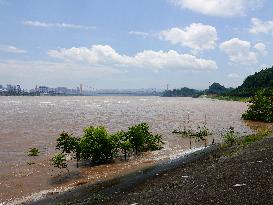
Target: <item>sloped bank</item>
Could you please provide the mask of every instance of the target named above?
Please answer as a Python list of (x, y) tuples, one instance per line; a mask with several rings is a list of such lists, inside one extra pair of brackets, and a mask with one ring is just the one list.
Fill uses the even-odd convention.
[(262, 205), (272, 204), (273, 200), (273, 137), (269, 137), (248, 145), (242, 149), (238, 150), (238, 147), (228, 148), (221, 150), (221, 156), (214, 160), (207, 158), (182, 165), (138, 185), (124, 193), (113, 195), (109, 198), (105, 199), (101, 204), (180, 204), (264, 204)]
[(219, 150), (220, 145), (213, 145), (200, 149), (198, 149), (191, 153), (189, 152), (182, 156), (148, 168), (143, 170), (142, 170), (109, 180), (96, 183), (97, 184), (86, 184), (63, 193), (57, 193), (50, 195), (43, 199), (29, 203), (34, 205), (39, 204), (39, 205), (48, 204), (87, 204), (100, 203), (115, 196), (133, 188), (153, 178), (176, 169), (182, 166), (193, 163), (200, 162), (205, 159), (212, 158)]

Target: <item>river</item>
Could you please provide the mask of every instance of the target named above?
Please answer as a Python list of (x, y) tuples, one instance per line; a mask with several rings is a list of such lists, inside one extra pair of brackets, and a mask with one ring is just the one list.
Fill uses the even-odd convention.
[[(217, 142), (221, 141), (221, 134), (231, 126), (242, 135), (253, 132), (241, 119), (241, 115), (247, 108), (247, 103), (222, 101), (203, 98), (194, 99), (190, 98), (135, 97), (117, 96), (97, 97), (52, 97), (48, 96), (38, 97), (9, 97), (1, 96), (0, 102), (0, 202), (11, 201), (16, 198), (25, 197), (36, 192), (41, 193), (31, 197), (38, 197), (42, 194), (49, 194), (53, 191), (65, 190), (69, 187), (86, 183), (90, 183), (106, 179), (151, 165), (165, 159), (171, 159), (179, 156), (189, 149), (189, 139), (182, 138), (171, 133), (175, 129), (181, 129), (185, 126), (192, 129), (196, 129), (198, 125), (206, 124), (212, 134), (208, 140), (209, 144), (213, 139)], [(90, 125), (105, 125), (111, 133), (122, 129), (126, 130), (129, 126), (146, 121), (153, 132), (161, 134), (165, 142), (164, 149), (159, 151), (143, 154), (127, 162), (118, 161), (114, 164), (95, 167), (89, 167), (83, 166), (77, 170), (72, 162), (69, 167), (70, 172), (61, 171), (51, 165), (50, 160), (55, 151), (55, 140), (63, 130), (70, 132), (80, 137), (84, 128)], [(27, 157), (28, 148), (37, 147), (41, 154), (37, 157)], [(200, 142), (193, 142), (193, 148), (197, 149), (205, 145)]]

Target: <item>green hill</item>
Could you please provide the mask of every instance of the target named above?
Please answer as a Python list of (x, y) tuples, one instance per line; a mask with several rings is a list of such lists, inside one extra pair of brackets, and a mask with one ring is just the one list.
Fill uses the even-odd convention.
[(214, 83), (208, 87), (210, 88), (204, 91), (206, 92), (203, 93), (210, 95), (220, 95), (225, 94), (233, 90), (233, 88), (227, 88), (222, 85), (221, 85), (218, 83)]
[(229, 95), (236, 96), (245, 97), (249, 97), (254, 96), (256, 92), (263, 89), (265, 92), (265, 94), (269, 95), (273, 93), (273, 67), (269, 68), (267, 68), (255, 73), (254, 75), (251, 75), (246, 78), (242, 85), (237, 88), (229, 93)]
[(185, 87), (180, 89), (168, 90), (164, 91), (163, 96), (164, 97), (192, 97), (197, 95), (198, 96), (200, 92), (200, 91), (194, 89), (190, 89), (190, 88)]

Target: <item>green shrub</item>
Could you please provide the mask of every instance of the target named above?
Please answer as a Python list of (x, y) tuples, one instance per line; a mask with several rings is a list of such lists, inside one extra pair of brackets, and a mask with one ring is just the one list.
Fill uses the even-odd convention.
[(57, 142), (56, 149), (58, 149), (62, 151), (62, 153), (64, 153), (68, 154), (73, 153), (73, 159), (74, 157), (77, 161), (77, 168), (78, 166), (78, 161), (80, 160), (81, 156), (81, 150), (80, 143), (80, 139), (72, 136), (73, 135), (63, 131), (60, 135), (60, 136), (61, 137), (57, 138)]
[(228, 146), (232, 146), (236, 144), (238, 140), (238, 137), (235, 132), (233, 127), (230, 127), (228, 131), (229, 132), (226, 132), (223, 136), (224, 143)]
[(111, 136), (103, 126), (96, 127), (90, 126), (84, 130), (84, 135), (81, 139), (80, 144), (81, 150), (81, 154), (83, 159), (89, 159), (93, 161), (91, 162), (98, 163), (103, 163), (110, 162), (113, 158), (115, 154), (116, 149), (111, 138)]
[(207, 128), (205, 124), (201, 127), (202, 126), (198, 126), (196, 133), (194, 133), (194, 136), (199, 140), (206, 140), (206, 138), (210, 133), (209, 134), (209, 129)]
[(150, 134), (145, 137), (144, 151), (153, 151), (162, 149), (163, 147), (164, 142), (162, 140), (162, 136), (157, 134), (154, 135), (150, 133)]
[(161, 149), (163, 144), (162, 137), (159, 135), (153, 135), (149, 130), (149, 125), (146, 123), (142, 123), (131, 127), (129, 127), (127, 134), (130, 144), (131, 142), (132, 147), (136, 154), (139, 152), (152, 150), (150, 151)]
[(267, 122), (273, 122), (273, 96), (266, 96), (264, 92), (265, 91), (259, 91), (255, 96), (251, 98), (250, 103), (251, 103), (248, 108), (248, 109), (242, 116), (243, 119), (248, 120), (258, 121)]
[(30, 148), (28, 152), (28, 156), (38, 156), (40, 152), (39, 151), (37, 148)]
[(91, 126), (84, 129), (84, 134), (82, 138), (77, 138), (65, 132), (61, 133), (59, 138), (57, 138), (57, 144), (56, 149), (62, 150), (62, 153), (57, 155), (52, 158), (54, 166), (60, 168), (64, 168), (67, 166), (65, 162), (65, 154), (72, 154), (77, 160), (77, 168), (78, 166), (78, 160), (90, 160), (96, 164), (109, 163), (120, 153), (124, 154), (125, 161), (130, 152), (135, 151), (136, 154), (143, 151), (150, 151), (161, 149), (163, 144), (162, 138), (159, 134), (153, 135), (149, 130), (149, 125), (145, 123), (142, 123), (137, 125), (130, 127), (127, 132), (123, 131), (120, 131), (114, 134), (110, 134), (104, 126), (95, 127)]
[(127, 160), (127, 156), (132, 149), (133, 147), (129, 139), (127, 132), (121, 131), (118, 132), (112, 135), (112, 140), (115, 145), (116, 149), (117, 152), (121, 152), (124, 156), (125, 161)]
[(61, 168), (59, 169), (63, 168), (67, 168), (67, 165), (65, 155), (64, 153), (59, 153), (55, 155), (54, 155), (52, 159), (52, 160), (54, 167)]

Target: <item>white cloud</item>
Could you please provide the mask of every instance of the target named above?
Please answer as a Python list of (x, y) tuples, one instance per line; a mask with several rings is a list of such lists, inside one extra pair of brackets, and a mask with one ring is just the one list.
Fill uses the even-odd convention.
[(250, 33), (255, 34), (263, 33), (266, 34), (270, 33), (273, 34), (273, 21), (263, 21), (257, 18), (252, 18), (251, 20), (252, 24), (250, 29), (249, 30)]
[(18, 54), (22, 53), (26, 53), (26, 51), (24, 50), (11, 45), (0, 45), (0, 51), (6, 52), (9, 53), (18, 53)]
[(240, 76), (236, 73), (231, 73), (227, 75), (229, 76), (227, 77), (232, 78), (239, 78)]
[(263, 55), (267, 55), (268, 51), (267, 53), (266, 45), (262, 43), (258, 43), (254, 45), (254, 47), (257, 51)]
[(241, 40), (237, 38), (234, 38), (230, 40), (222, 43), (221, 42), (220, 49), (223, 51), (228, 55), (231, 62), (234, 63), (242, 64), (247, 65), (255, 64), (258, 62), (257, 57), (258, 57), (258, 53), (252, 51), (252, 46), (250, 42)]
[(127, 67), (140, 68), (144, 68), (151, 69), (157, 71), (161, 69), (193, 70), (213, 70), (217, 69), (217, 65), (215, 61), (204, 59), (198, 58), (192, 55), (186, 54), (179, 54), (178, 52), (171, 50), (167, 52), (161, 51), (157, 51), (147, 50), (138, 53), (134, 56), (121, 55), (108, 45), (94, 45), (90, 48), (82, 47), (78, 48), (74, 47), (69, 49), (50, 50), (48, 53), (50, 56), (56, 58), (61, 59), (67, 62), (74, 62), (82, 64), (87, 64), (91, 66), (102, 67), (129, 68)]
[(33, 85), (35, 83), (48, 84), (49, 81), (54, 82), (59, 84), (61, 82), (68, 82), (73, 81), (79, 83), (79, 79), (104, 77), (105, 76), (111, 76), (115, 74), (119, 74), (124, 73), (123, 71), (109, 67), (99, 68), (88, 65), (84, 65), (72, 62), (61, 62), (39, 61), (31, 61), (9, 60), (0, 60), (0, 80), (7, 80), (13, 82), (20, 81), (24, 82), (28, 82)]
[(36, 21), (24, 21), (23, 24), (29, 26), (37, 27), (52, 28), (50, 27), (60, 28), (77, 29), (86, 29), (86, 30), (90, 29), (94, 29), (96, 27), (90, 27), (82, 25), (75, 24), (61, 23), (51, 23)]
[(205, 15), (214, 16), (226, 17), (233, 16), (241, 15), (245, 14), (247, 10), (252, 9), (254, 9), (261, 6), (263, 1), (264, 0), (168, 0), (170, 1), (176, 5), (184, 9), (188, 9)]
[(140, 36), (144, 38), (148, 37), (150, 34), (146, 32), (136, 31), (130, 31), (129, 34), (132, 35)]
[(159, 38), (163, 40), (169, 41), (173, 44), (178, 44), (191, 48), (193, 52), (201, 51), (203, 50), (214, 49), (216, 45), (217, 37), (217, 33), (216, 29), (212, 26), (199, 23), (194, 23), (189, 26), (185, 27), (185, 29), (176, 28), (172, 28), (168, 30), (163, 31), (159, 33)]

